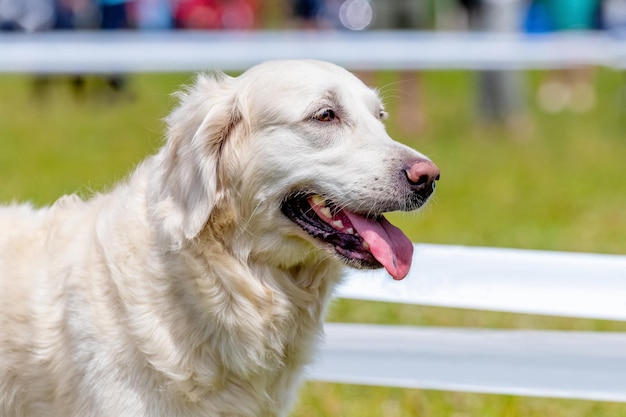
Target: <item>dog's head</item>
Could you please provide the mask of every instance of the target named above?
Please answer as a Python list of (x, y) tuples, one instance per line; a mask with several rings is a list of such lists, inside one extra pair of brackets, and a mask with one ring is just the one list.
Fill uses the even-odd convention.
[(239, 254), (263, 259), (284, 267), (294, 266), (308, 258), (330, 254), (349, 265), (361, 268), (385, 267), (394, 278), (401, 279), (408, 273), (413, 249), (410, 240), (383, 217), (382, 212), (418, 209), (429, 199), (439, 175), (437, 167), (425, 156), (390, 139), (383, 124), (386, 114), (377, 94), (344, 69), (329, 63), (314, 61), (273, 61), (256, 66), (235, 79), (224, 75), (201, 76), (189, 90), (180, 94), (181, 104), (168, 118), (169, 129), (167, 143), (157, 157), (158, 168), (150, 185), (150, 201), (159, 229), (178, 245), (192, 241), (204, 230), (227, 230), (231, 245), (236, 241)]

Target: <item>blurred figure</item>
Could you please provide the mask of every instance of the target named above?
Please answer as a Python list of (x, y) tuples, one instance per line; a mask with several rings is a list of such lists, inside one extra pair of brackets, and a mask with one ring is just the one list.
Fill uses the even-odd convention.
[(114, 30), (127, 29), (131, 26), (129, 25), (128, 6), (130, 0), (97, 0), (100, 11), (100, 30)]
[(93, 30), (99, 28), (100, 16), (98, 5), (92, 0), (55, 0), (55, 17), (54, 30)]
[(290, 0), (291, 5), (293, 18), (294, 18), (296, 27), (303, 29), (318, 29), (324, 26), (323, 21), (325, 10), (325, 0)]
[(600, 11), (600, 0), (534, 0), (539, 4), (543, 5), (552, 26), (555, 31), (582, 31), (597, 29), (597, 23)]
[(0, 0), (0, 30), (5, 31), (21, 31), (32, 32), (48, 30), (54, 25), (55, 16), (53, 0)]
[[(352, 30), (361, 30), (367, 28), (371, 28), (375, 30), (414, 30), (425, 29), (428, 25), (428, 3), (424, 0), (376, 0), (370, 4), (367, 0), (347, 0), (340, 9), (340, 19), (343, 25)], [(422, 131), (425, 126), (425, 116), (422, 95), (421, 79), (418, 71), (408, 71), (404, 70), (397, 73), (398, 82), (394, 83), (393, 96), (398, 96), (398, 101), (393, 107), (392, 118), (401, 131), (408, 135), (413, 135)], [(360, 71), (358, 75), (366, 84), (371, 86), (376, 85), (375, 74), (371, 72)]]
[[(603, 0), (602, 5), (602, 23), (604, 28), (610, 33), (623, 39), (626, 39), (626, 0)], [(626, 61), (624, 61), (621, 70), (622, 70), (623, 80), (622, 85), (618, 93), (618, 101), (622, 112), (626, 111)]]
[(602, 24), (605, 29), (618, 36), (626, 37), (626, 0), (602, 0), (602, 16), (601, 18)]
[[(526, 112), (522, 95), (523, 85), (519, 71), (507, 70), (485, 70), (477, 72), (478, 116), (481, 122), (490, 125), (498, 125), (506, 127), (509, 131), (519, 136), (525, 136), (529, 131), (531, 124)], [(510, 33), (519, 31), (522, 4), (519, 0), (460, 0), (459, 2), (466, 12), (468, 19), (468, 26), (471, 31), (484, 32)]]
[[(540, 87), (537, 94), (537, 99), (541, 108), (546, 112), (555, 113), (568, 109), (578, 113), (587, 112), (595, 106), (595, 92), (593, 84), (593, 68), (588, 66), (576, 68), (556, 70), (549, 73), (546, 80)], [(542, 9), (549, 27), (556, 32), (576, 32), (593, 30), (598, 28), (601, 0), (534, 0), (535, 6)]]
[[(80, 12), (84, 3), (89, 4), (91, 0), (0, 0), (0, 29), (4, 30), (32, 32), (39, 32), (60, 29), (75, 29), (77, 16), (82, 16)], [(45, 96), (53, 77), (46, 74), (34, 75), (33, 84), (33, 94), (39, 99)], [(81, 76), (70, 75), (70, 84), (75, 94), (79, 94), (82, 90), (84, 82)]]
[(172, 0), (134, 0), (131, 4), (131, 11), (133, 26), (140, 30), (160, 30), (171, 29), (173, 25), (173, 7)]
[[(131, 27), (129, 16), (130, 0), (55, 0), (55, 7), (56, 14), (54, 30), (125, 30)], [(107, 100), (133, 97), (129, 94), (122, 95), (127, 91), (126, 77), (121, 74), (109, 74), (96, 79), (104, 81), (107, 88), (101, 92)], [(70, 79), (70, 84), (76, 98), (81, 99), (85, 97), (88, 77), (84, 74), (71, 74)], [(35, 92), (40, 97), (45, 94), (52, 79), (44, 76), (37, 79), (35, 83)]]
[[(100, 12), (100, 29), (105, 31), (120, 30), (125, 30), (130, 28), (129, 9), (130, 0), (97, 0)], [(110, 74), (105, 77), (105, 81), (110, 88), (115, 92), (123, 92), (126, 88), (126, 78), (121, 74)]]
[(256, 28), (258, 24), (258, 19), (257, 15), (259, 6), (257, 0), (179, 0), (175, 12), (175, 20), (177, 28), (185, 29), (208, 30), (250, 30)]

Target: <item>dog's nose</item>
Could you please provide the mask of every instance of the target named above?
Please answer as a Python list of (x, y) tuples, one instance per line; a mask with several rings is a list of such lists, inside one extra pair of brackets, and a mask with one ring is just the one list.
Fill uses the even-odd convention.
[(420, 159), (411, 163), (409, 167), (405, 170), (408, 181), (412, 189), (419, 194), (427, 198), (433, 191), (435, 187), (435, 182), (440, 179), (440, 169), (432, 162), (425, 159)]

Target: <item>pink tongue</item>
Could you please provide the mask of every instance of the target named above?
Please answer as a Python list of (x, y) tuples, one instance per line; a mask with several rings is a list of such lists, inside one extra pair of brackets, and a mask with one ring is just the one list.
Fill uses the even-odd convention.
[(354, 228), (363, 239), (369, 244), (371, 253), (385, 268), (390, 275), (396, 280), (400, 280), (406, 277), (410, 268), (413, 254), (413, 245), (411, 241), (401, 230), (390, 223), (382, 216), (376, 221), (367, 219), (359, 215), (344, 211)]

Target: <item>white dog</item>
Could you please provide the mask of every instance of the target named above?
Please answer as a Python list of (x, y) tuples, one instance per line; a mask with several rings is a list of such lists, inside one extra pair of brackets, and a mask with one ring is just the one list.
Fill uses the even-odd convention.
[(169, 127), (165, 147), (142, 163), (123, 185), (86, 201), (66, 195), (49, 208), (37, 210), (25, 205), (0, 208), (0, 416), (9, 417), (285, 416), (294, 400), (305, 364), (309, 363), (322, 334), (324, 312), (344, 264), (359, 268), (385, 268), (395, 280), (406, 276), (412, 256), (412, 242), (380, 214), (387, 211), (419, 209), (430, 196), (440, 172), (424, 155), (390, 139), (383, 125), (385, 113), (378, 95), (348, 72), (332, 64), (314, 61), (279, 61), (260, 64), (235, 79), (222, 74), (199, 77), (193, 86), (179, 94), (180, 104), (167, 119)]

